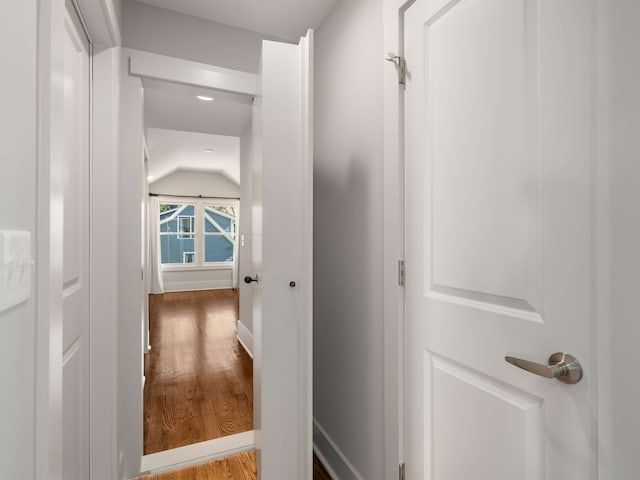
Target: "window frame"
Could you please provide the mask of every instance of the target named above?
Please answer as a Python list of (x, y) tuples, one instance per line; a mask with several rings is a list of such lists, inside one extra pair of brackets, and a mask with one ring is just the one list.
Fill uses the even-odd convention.
[[(161, 263), (161, 271), (186, 271), (209, 270), (232, 270), (237, 260), (239, 216), (240, 217), (238, 200), (204, 198), (200, 199), (185, 197), (166, 197), (158, 196), (159, 204), (186, 205), (194, 205), (194, 216), (177, 214), (178, 226), (180, 231), (179, 217), (191, 217), (193, 221), (193, 234), (184, 235), (179, 232), (160, 232), (160, 237), (168, 235), (175, 235), (180, 239), (194, 239), (194, 252), (182, 252), (186, 253), (194, 253), (194, 263)], [(216, 206), (218, 205), (235, 207), (237, 214), (235, 221), (235, 232), (206, 232), (205, 221), (205, 206)], [(207, 235), (219, 235), (233, 238), (233, 261), (223, 262), (205, 262), (205, 239)]]
[[(196, 230), (195, 226), (197, 222), (195, 216), (185, 215), (177, 215), (178, 235), (178, 239), (195, 239)], [(190, 228), (189, 232), (182, 231), (182, 219), (189, 219), (190, 223)], [(196, 206), (194, 204), (194, 210), (196, 210)]]

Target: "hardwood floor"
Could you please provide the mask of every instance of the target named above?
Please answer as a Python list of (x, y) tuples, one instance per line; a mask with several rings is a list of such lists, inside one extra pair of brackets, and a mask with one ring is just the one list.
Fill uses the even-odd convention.
[[(253, 429), (253, 362), (236, 339), (236, 321), (238, 317), (238, 292), (230, 289), (171, 293), (150, 296), (150, 330), (152, 350), (145, 357), (144, 424), (144, 453), (148, 454)], [(257, 479), (255, 453), (248, 452), (212, 462), (164, 474), (140, 477), (145, 480), (253, 480)], [(321, 463), (314, 455), (314, 480), (331, 480)]]
[(332, 480), (325, 468), (323, 464), (319, 461), (318, 457), (314, 454), (313, 475), (313, 480)]
[(238, 291), (218, 290), (169, 293), (150, 296), (150, 331), (152, 350), (145, 356), (144, 423), (144, 453), (148, 454), (212, 439), (253, 429), (253, 362), (236, 339), (236, 321), (238, 317)]

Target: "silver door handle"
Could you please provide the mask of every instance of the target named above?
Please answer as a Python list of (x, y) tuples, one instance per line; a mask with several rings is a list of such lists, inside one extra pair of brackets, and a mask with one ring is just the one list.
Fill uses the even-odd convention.
[(582, 379), (583, 373), (581, 365), (575, 357), (569, 354), (563, 353), (554, 353), (549, 358), (548, 365), (540, 364), (526, 360), (506, 355), (505, 360), (509, 363), (527, 371), (543, 377), (552, 379), (554, 378), (568, 384), (573, 384), (577, 383)]

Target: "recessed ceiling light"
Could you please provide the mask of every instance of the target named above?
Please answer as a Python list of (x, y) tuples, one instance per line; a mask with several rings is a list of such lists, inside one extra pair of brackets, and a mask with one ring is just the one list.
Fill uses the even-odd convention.
[(147, 181), (151, 181), (156, 177), (152, 175), (151, 175), (147, 177)]
[(200, 100), (209, 102), (214, 100), (215, 99), (211, 97), (198, 95), (196, 98)]
[(213, 151), (212, 149), (208, 148), (204, 149), (204, 151), (208, 153), (212, 153)]

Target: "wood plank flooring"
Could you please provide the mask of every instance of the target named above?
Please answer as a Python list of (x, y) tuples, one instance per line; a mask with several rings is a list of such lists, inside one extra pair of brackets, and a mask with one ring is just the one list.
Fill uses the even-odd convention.
[(212, 439), (253, 429), (253, 362), (236, 339), (236, 321), (238, 317), (238, 296), (236, 290), (217, 290), (168, 293), (150, 296), (150, 333), (152, 349), (145, 357), (144, 422), (144, 453), (148, 454)]
[[(238, 342), (236, 336), (236, 321), (238, 317), (238, 292), (230, 289), (171, 293), (150, 296), (150, 330), (152, 350), (145, 357), (144, 424), (144, 453), (148, 454), (253, 429), (253, 362)], [(145, 480), (257, 480), (255, 452), (248, 452), (197, 466), (159, 475), (140, 477)], [(332, 480), (321, 464), (314, 455), (314, 480)]]

